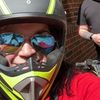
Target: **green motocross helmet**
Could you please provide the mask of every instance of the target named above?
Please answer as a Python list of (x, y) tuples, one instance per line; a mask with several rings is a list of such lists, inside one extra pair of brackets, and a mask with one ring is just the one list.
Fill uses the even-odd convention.
[(5, 98), (7, 98), (3, 100), (45, 100), (46, 96), (47, 96), (54, 81), (58, 73), (64, 56), (65, 44), (66, 27), (66, 14), (62, 5), (62, 4), (61, 0), (0, 0), (0, 27), (4, 26), (5, 25), (20, 23), (43, 23), (47, 24), (50, 28), (50, 29), (54, 34), (54, 36), (57, 42), (57, 47), (55, 47), (55, 49), (47, 55), (47, 63), (44, 65), (40, 64), (37, 62), (31, 57), (27, 60), (28, 64), (27, 63), (28, 68), (26, 69), (24, 69), (24, 64), (19, 65), (14, 67), (11, 67), (6, 64), (4, 64), (8, 62), (4, 56), (2, 56), (2, 52), (0, 50), (0, 95), (2, 96), (2, 100)]

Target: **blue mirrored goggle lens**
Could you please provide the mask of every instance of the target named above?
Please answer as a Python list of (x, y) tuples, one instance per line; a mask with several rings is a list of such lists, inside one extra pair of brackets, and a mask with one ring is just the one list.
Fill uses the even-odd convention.
[[(9, 53), (13, 53), (24, 43), (24, 39), (23, 36), (19, 35), (21, 34), (11, 33), (2, 33), (4, 34), (0, 34), (0, 45), (1, 51), (3, 51)], [(32, 39), (31, 37), (31, 43), (36, 46), (40, 48), (38, 49), (40, 49), (44, 52), (46, 53), (50, 53), (53, 49), (55, 44), (55, 40), (53, 36), (51, 35), (46, 35), (48, 34), (44, 35), (38, 34), (39, 35), (35, 35)]]
[(35, 46), (42, 48), (42, 52), (43, 51), (46, 53), (50, 53), (53, 49), (55, 44), (55, 40), (53, 36), (51, 35), (36, 35), (31, 39), (31, 43), (32, 41), (33, 45), (37, 45)]
[(4, 33), (0, 34), (0, 50), (7, 53), (14, 53), (21, 45), (24, 41), (24, 39), (21, 35), (12, 33)]
[(2, 45), (3, 44), (12, 46), (19, 47), (24, 41), (24, 39), (21, 35), (17, 34), (7, 33), (3, 33), (5, 34), (0, 34), (0, 44)]

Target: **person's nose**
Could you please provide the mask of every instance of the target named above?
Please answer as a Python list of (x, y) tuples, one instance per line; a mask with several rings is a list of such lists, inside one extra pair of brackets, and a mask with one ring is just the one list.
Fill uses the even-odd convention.
[(28, 43), (24, 43), (18, 54), (20, 55), (18, 56), (26, 57), (26, 58), (31, 56), (36, 53), (36, 51), (33, 46), (32, 46)]

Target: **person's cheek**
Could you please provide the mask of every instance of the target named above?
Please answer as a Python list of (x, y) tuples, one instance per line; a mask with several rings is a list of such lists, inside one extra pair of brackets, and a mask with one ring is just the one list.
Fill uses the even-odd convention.
[(7, 59), (10, 66), (12, 65), (14, 58), (15, 60), (15, 55), (7, 55), (6, 58)]

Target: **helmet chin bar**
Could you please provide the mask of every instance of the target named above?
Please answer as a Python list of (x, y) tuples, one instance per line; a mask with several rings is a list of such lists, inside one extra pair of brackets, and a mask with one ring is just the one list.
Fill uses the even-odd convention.
[(21, 93), (22, 97), (23, 95), (24, 100), (39, 100), (39, 99), (41, 96), (43, 92), (43, 88), (46, 86), (47, 86), (48, 81), (44, 79), (37, 77), (32, 77), (28, 78), (16, 85), (14, 88), (15, 89), (20, 93)]
[(23, 64), (18, 64), (17, 66), (11, 67), (6, 66), (2, 64), (0, 64), (0, 70), (4, 73), (10, 76), (17, 76), (25, 73), (28, 72), (33, 71), (31, 70), (37, 71), (46, 72), (50, 70), (51, 68), (52, 70), (52, 67), (57, 63), (58, 57), (59, 59), (63, 51), (63, 47), (59, 48), (61, 49), (56, 49), (50, 53), (47, 57), (47, 62), (45, 63), (36, 62), (38, 61), (31, 57), (27, 60), (27, 62)]
[[(18, 65), (18, 66), (13, 67), (9, 67), (2, 65), (0, 65), (0, 68), (1, 74), (0, 74), (2, 79), (1, 81), (3, 85), (2, 84), (2, 88), (4, 85), (4, 88), (9, 88), (10, 92), (11, 90), (12, 96), (13, 94), (16, 98), (18, 96), (20, 98), (17, 94), (21, 95), (21, 97), (25, 100), (44, 100), (48, 93), (53, 83), (53, 81), (54, 81), (59, 70), (60, 66), (63, 56), (63, 52), (64, 48), (62, 46), (60, 49), (56, 49), (50, 53), (47, 57), (48, 61), (44, 64), (38, 62), (34, 59), (31, 56), (27, 61), (27, 63)], [(15, 90), (17, 93), (16, 95), (14, 92)], [(14, 84), (13, 84), (9, 82), (14, 82)], [(8, 95), (6, 91), (7, 96)], [(6, 75), (6, 79), (5, 77)]]

